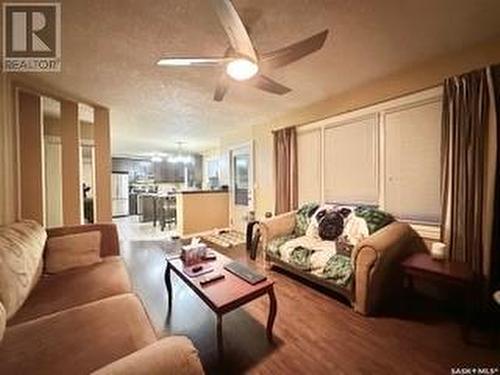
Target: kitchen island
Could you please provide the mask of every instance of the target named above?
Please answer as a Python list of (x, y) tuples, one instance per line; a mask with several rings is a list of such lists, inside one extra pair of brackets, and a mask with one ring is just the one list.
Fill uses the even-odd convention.
[(207, 232), (216, 229), (225, 229), (229, 227), (229, 194), (227, 190), (194, 190), (190, 191), (181, 191), (176, 193), (177, 221), (177, 231), (181, 237), (185, 237), (200, 233)]

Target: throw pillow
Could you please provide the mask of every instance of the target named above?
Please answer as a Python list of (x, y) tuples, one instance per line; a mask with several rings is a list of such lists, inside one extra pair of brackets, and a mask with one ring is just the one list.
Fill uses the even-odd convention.
[(319, 224), (318, 227), (318, 234), (322, 240), (326, 240), (333, 241), (342, 234), (344, 226), (344, 221), (343, 217), (341, 213), (335, 210), (327, 210), (324, 214), (318, 215)]
[(35, 222), (27, 220), (0, 227), (0, 299), (6, 312), (7, 319), (13, 316), (22, 305), (27, 298), (32, 289), (39, 279), (40, 275), (40, 266), (43, 261), (43, 253), (46, 237), (45, 229)]
[(78, 267), (86, 266), (101, 262), (100, 251), (101, 235), (100, 231), (91, 231), (82, 233), (53, 237), (49, 237), (46, 247), (45, 270), (48, 273), (56, 273)]

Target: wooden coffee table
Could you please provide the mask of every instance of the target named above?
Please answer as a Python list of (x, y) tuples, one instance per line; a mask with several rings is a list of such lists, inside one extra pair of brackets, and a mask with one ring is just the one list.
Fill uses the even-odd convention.
[[(267, 279), (257, 284), (253, 285), (224, 269), (224, 265), (233, 261), (224, 255), (212, 250), (217, 256), (216, 260), (203, 262), (211, 265), (215, 269), (207, 274), (194, 277), (188, 276), (184, 271), (184, 262), (177, 256), (166, 258), (167, 264), (165, 274), (165, 282), (168, 293), (168, 308), (170, 312), (172, 304), (172, 295), (171, 270), (188, 286), (200, 297), (200, 299), (214, 311), (217, 317), (217, 344), (219, 356), (222, 357), (223, 351), (222, 324), (222, 316), (227, 313), (268, 293), (270, 304), (270, 308), (267, 323), (267, 336), (268, 340), (272, 341), (272, 331), (277, 311), (277, 304), (274, 292), (274, 281)], [(217, 273), (221, 273), (225, 275), (224, 279), (220, 280), (201, 286), (199, 280), (205, 276), (211, 275)]]

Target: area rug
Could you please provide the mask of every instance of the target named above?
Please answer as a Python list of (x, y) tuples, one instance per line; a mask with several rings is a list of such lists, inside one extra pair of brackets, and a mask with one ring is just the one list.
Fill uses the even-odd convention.
[(243, 244), (246, 242), (246, 238), (244, 234), (233, 230), (229, 230), (231, 231), (217, 232), (211, 234), (203, 236), (204, 240), (211, 242), (219, 246), (226, 248)]

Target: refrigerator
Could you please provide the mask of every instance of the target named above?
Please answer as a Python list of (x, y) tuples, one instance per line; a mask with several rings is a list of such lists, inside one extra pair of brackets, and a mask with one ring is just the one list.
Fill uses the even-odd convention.
[(112, 217), (121, 217), (129, 215), (129, 181), (128, 172), (112, 172)]

